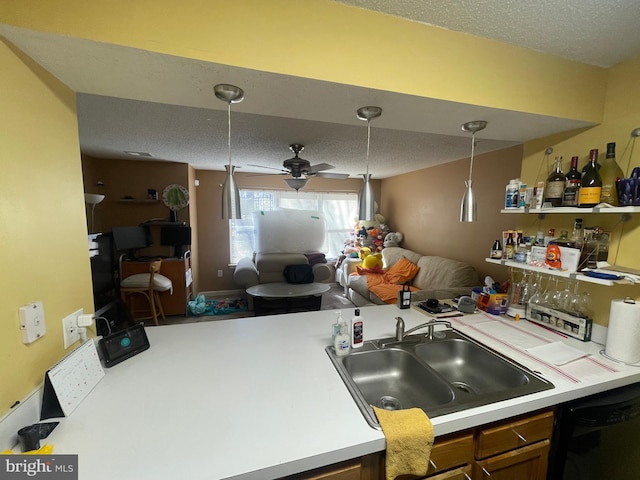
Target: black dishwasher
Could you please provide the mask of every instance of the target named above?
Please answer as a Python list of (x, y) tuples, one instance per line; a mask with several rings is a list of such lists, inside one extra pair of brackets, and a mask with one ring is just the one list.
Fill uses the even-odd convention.
[(631, 479), (640, 478), (640, 383), (616, 389), (562, 405), (558, 410), (554, 425), (554, 433), (549, 457), (548, 480), (586, 480)]

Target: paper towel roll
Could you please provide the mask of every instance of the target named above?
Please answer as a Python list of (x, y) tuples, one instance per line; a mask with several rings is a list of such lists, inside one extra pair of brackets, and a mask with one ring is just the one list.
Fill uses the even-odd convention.
[(635, 363), (640, 362), (640, 303), (636, 303), (632, 300), (628, 299), (617, 299), (611, 301), (611, 305), (605, 352), (611, 358), (627, 363)]

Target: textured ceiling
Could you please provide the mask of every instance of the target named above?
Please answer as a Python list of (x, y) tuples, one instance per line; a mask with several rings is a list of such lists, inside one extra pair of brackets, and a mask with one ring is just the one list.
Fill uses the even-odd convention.
[(608, 67), (637, 56), (640, 51), (640, 1), (634, 0), (454, 0), (337, 0), (341, 3), (381, 12), (432, 25), (525, 47), (583, 63), (604, 67)]
[[(369, 104), (383, 107), (383, 115), (372, 122), (370, 171), (374, 178), (382, 178), (468, 157), (471, 137), (459, 129), (462, 122), (483, 118), (489, 122), (487, 129), (477, 134), (477, 154), (500, 149), (557, 132), (588, 126), (582, 122), (473, 106), (220, 65), (117, 46), (30, 31), (0, 24), (0, 32), (77, 93), (80, 146), (84, 153), (99, 158), (132, 159), (124, 151), (149, 152), (154, 160), (186, 162), (198, 169), (224, 170), (227, 160), (227, 131), (226, 104), (213, 96), (212, 79), (220, 78), (246, 89), (246, 100), (232, 106), (232, 162), (245, 172), (274, 173), (270, 169), (251, 167), (250, 163), (278, 169), (292, 155), (287, 146), (296, 142), (306, 146), (301, 156), (313, 164), (326, 162), (336, 166), (333, 172), (357, 175), (365, 171), (366, 123), (355, 118), (356, 109)], [(629, 24), (639, 25), (637, 0), (552, 2), (546, 1), (531, 2), (482, 0), (452, 2), (447, 0), (413, 1), (348, 0), (340, 2), (520, 45), (582, 62), (606, 66), (640, 54), (640, 34), (631, 35)]]

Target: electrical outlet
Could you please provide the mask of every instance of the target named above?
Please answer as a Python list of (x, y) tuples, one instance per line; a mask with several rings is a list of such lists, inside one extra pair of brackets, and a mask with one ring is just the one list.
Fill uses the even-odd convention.
[(223, 277), (223, 270), (218, 270), (218, 277)]
[(62, 320), (63, 330), (64, 348), (66, 349), (76, 342), (80, 340), (80, 337), (78, 323), (78, 317), (83, 314), (83, 309), (81, 309), (69, 315)]
[(19, 308), (20, 326), (22, 333), (23, 343), (29, 344), (35, 341), (41, 337), (46, 333), (46, 325), (44, 316), (43, 303), (39, 301), (32, 303)]

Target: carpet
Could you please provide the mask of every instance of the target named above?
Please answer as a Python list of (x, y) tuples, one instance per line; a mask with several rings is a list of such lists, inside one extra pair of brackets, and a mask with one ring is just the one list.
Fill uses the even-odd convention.
[[(224, 320), (239, 318), (252, 317), (256, 315), (251, 311), (241, 311), (232, 313), (217, 315), (188, 316), (180, 315), (167, 316), (165, 321), (159, 319), (160, 325), (166, 325), (183, 324)], [(322, 295), (321, 310), (328, 310), (352, 308), (357, 308), (349, 299), (344, 296), (344, 288), (336, 283), (331, 283), (330, 290)]]

